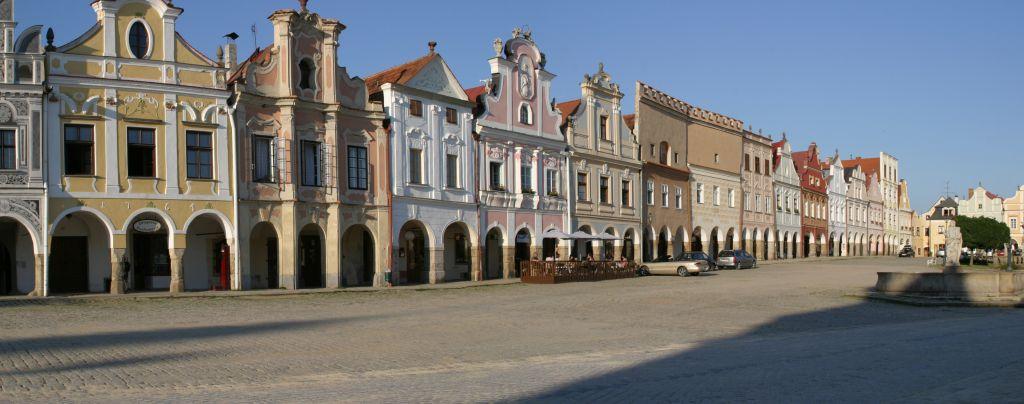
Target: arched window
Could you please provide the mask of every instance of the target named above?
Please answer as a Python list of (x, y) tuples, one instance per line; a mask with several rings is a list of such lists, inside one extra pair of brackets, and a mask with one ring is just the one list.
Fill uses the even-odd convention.
[(529, 105), (525, 103), (521, 105), (519, 112), (519, 119), (520, 123), (529, 125), (532, 124), (532, 112)]
[(313, 89), (314, 80), (313, 75), (315, 68), (312, 61), (307, 58), (301, 60), (299, 64), (299, 68), (300, 80), (299, 85), (300, 89)]
[(671, 147), (667, 142), (663, 141), (659, 145), (659, 163), (663, 165), (671, 165), (671, 162), (669, 158), (671, 154)]
[(135, 58), (142, 59), (148, 56), (150, 44), (150, 40), (148, 31), (145, 25), (140, 21), (135, 21), (131, 26), (129, 30), (128, 41), (129, 49)]

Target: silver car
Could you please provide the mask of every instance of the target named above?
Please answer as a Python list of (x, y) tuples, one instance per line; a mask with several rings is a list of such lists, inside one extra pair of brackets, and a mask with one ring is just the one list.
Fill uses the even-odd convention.
[(757, 264), (755, 258), (744, 250), (724, 250), (719, 253), (716, 262), (716, 266), (723, 268), (741, 269), (748, 268), (755, 268)]

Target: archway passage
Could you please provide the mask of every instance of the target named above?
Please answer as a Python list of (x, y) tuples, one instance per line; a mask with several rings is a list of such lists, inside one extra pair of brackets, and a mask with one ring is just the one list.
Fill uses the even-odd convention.
[(769, 260), (770, 254), (770, 245), (769, 241), (770, 235), (770, 230), (765, 229), (763, 233), (763, 237), (762, 260)]
[(371, 232), (364, 225), (354, 225), (347, 230), (342, 238), (342, 286), (368, 286), (373, 285), (375, 272), (375, 243)]
[(623, 237), (622, 256), (627, 260), (632, 261), (635, 259), (634, 244), (635, 234), (633, 229), (628, 229)]
[(273, 225), (268, 222), (261, 222), (254, 227), (250, 234), (249, 257), (251, 288), (256, 289), (276, 289), (280, 287), (279, 238)]
[(229, 290), (231, 286), (230, 274), (231, 268), (231, 250), (226, 239), (226, 234), (219, 218), (211, 214), (206, 214), (195, 218), (188, 226), (186, 230), (186, 248), (183, 258), (184, 284), (185, 290)]
[(657, 255), (655, 258), (659, 260), (664, 260), (668, 258), (669, 254), (669, 230), (664, 227), (659, 231), (657, 245)]
[(468, 227), (464, 223), (456, 222), (448, 226), (444, 233), (444, 268), (446, 281), (455, 280), (459, 280), (468, 281), (472, 279), (471, 251), (472, 247)]
[[(581, 260), (585, 260), (591, 257), (597, 258), (594, 253), (593, 243), (593, 239), (587, 239), (583, 240), (573, 240), (573, 255)], [(591, 227), (587, 225), (579, 227), (578, 231), (589, 235), (594, 234)], [(518, 250), (517, 252), (517, 258), (518, 256)], [(659, 248), (660, 250), (660, 243)]]
[[(599, 256), (595, 256), (595, 259), (604, 260), (615, 260), (615, 241), (610, 239), (601, 241), (601, 251)], [(617, 238), (614, 228), (609, 227), (605, 230), (605, 234)]]
[(516, 235), (515, 238), (514, 263), (514, 272), (512, 276), (517, 278), (520, 277), (521, 271), (521, 263), (530, 260), (531, 249), (532, 245), (532, 237), (529, 230), (523, 227)]
[(429, 253), (427, 249), (429, 245), (425, 228), (421, 223), (414, 221), (410, 221), (405, 224), (399, 234), (400, 241), (399, 254), (404, 263), (404, 267), (401, 273), (402, 284), (421, 284), (429, 281), (429, 277), (427, 272), (429, 269)]
[(725, 248), (723, 249), (728, 250), (733, 250), (734, 248), (734, 236), (735, 238), (734, 230), (730, 228), (727, 232), (726, 235), (724, 242)]
[(498, 279), (502, 277), (503, 252), (504, 242), (501, 231), (497, 228), (493, 228), (486, 234), (485, 245), (485, 265), (483, 279)]
[(714, 228), (710, 234), (710, 238), (709, 242), (710, 246), (710, 251), (709, 255), (714, 259), (717, 259), (719, 252), (719, 236), (720, 236), (718, 228)]
[(644, 262), (652, 262), (655, 254), (654, 247), (655, 245), (654, 240), (654, 236), (649, 228), (645, 228), (643, 231), (643, 235), (642, 256)]
[[(89, 212), (75, 212), (64, 217), (57, 223), (49, 245), (50, 250), (48, 270), (49, 290), (50, 294), (59, 294), (110, 291), (111, 264), (110, 235), (102, 220)], [(131, 272), (124, 272), (122, 280), (130, 286), (132, 282)], [(126, 263), (131, 262), (127, 253), (123, 258)], [(167, 254), (167, 247), (164, 243), (163, 253)]]
[[(16, 220), (5, 218), (0, 218), (0, 295), (15, 294), (25, 295), (32, 292), (36, 289), (35, 280), (35, 247), (32, 237), (27, 228)], [(80, 261), (84, 263), (88, 261)]]
[(324, 252), (324, 236), (321, 229), (318, 225), (310, 223), (301, 229), (299, 236), (299, 252), (298, 257), (299, 261), (297, 285), (298, 288), (323, 288), (325, 284), (325, 278), (324, 263), (325, 259)]
[(810, 257), (811, 255), (812, 238), (811, 234), (808, 234), (804, 236), (803, 243), (804, 250), (803, 255), (803, 257)]
[(830, 257), (835, 256), (835, 252), (836, 242), (835, 235), (836, 234), (832, 233), (829, 235), (828, 244), (828, 256)]
[(138, 216), (128, 228), (128, 249), (131, 257), (130, 262), (131, 277), (134, 290), (170, 290), (172, 278), (169, 245), (169, 228), (159, 215), (152, 213), (145, 213)]
[(759, 248), (758, 243), (762, 235), (760, 233), (759, 229), (754, 229), (753, 234), (751, 245), (751, 249), (750, 253), (753, 257), (757, 257)]
[(695, 228), (692, 234), (691, 251), (696, 252), (704, 252), (703, 234), (702, 229), (698, 227), (699, 228)]

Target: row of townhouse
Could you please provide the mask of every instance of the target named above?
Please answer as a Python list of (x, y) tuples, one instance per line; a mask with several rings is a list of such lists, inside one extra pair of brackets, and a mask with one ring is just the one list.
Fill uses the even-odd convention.
[(1024, 185), (1019, 186), (1011, 197), (1004, 198), (989, 191), (979, 184), (978, 187), (968, 189), (967, 198), (963, 199), (956, 195), (940, 197), (932, 206), (930, 210), (920, 215), (914, 215), (912, 219), (913, 244), (916, 254), (922, 256), (936, 256), (945, 249), (945, 229), (955, 224), (954, 219), (959, 215), (970, 217), (985, 217), (1004, 223), (1009, 230), (1012, 248), (1019, 249), (1024, 243)]
[(13, 0), (0, 0), (0, 25), (3, 29), (0, 95), (0, 293), (122, 293), (132, 290), (232, 290), (433, 283), (519, 277), (521, 262), (548, 257), (647, 260), (684, 251), (744, 248), (764, 259), (812, 256), (892, 253), (904, 240), (886, 214), (901, 209), (889, 194), (905, 196), (905, 182), (898, 183), (895, 158), (819, 161), (817, 146), (795, 153), (785, 135), (780, 143), (744, 127), (742, 121), (691, 105), (638, 81), (632, 115), (623, 115), (623, 92), (601, 65), (580, 83), (581, 99), (557, 104), (551, 99), (554, 76), (530, 31), (515, 29), (508, 40), (494, 39), (487, 80), (479, 87), (464, 88), (431, 42), (426, 55), (364, 78), (352, 75), (339, 63), (338, 40), (345, 25), (310, 11), (302, 0), (299, 9), (272, 12), (273, 42), (241, 61), (231, 40), (212, 59), (191, 46), (175, 27), (183, 10), (166, 0), (108, 0), (92, 2), (96, 25), (64, 45), (54, 46), (54, 33), (36, 25), (14, 37)]

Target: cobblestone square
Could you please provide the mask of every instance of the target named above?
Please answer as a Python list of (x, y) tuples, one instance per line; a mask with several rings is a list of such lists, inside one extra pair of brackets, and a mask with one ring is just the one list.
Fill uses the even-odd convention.
[(865, 402), (1020, 401), (1019, 378), (1024, 371), (1024, 352), (1018, 343), (1024, 332), (1024, 315), (1012, 309), (926, 308), (867, 301), (860, 297), (874, 283), (876, 271), (922, 268), (923, 261), (885, 258), (779, 263), (745, 271), (719, 271), (697, 278), (653, 277), (585, 284), (484, 286), (445, 290), (348, 292), (284, 296), (152, 298), (18, 299), (0, 301), (0, 402), (109, 401), (385, 402), (571, 401), (575, 402), (742, 401), (803, 402), (852, 401)]

